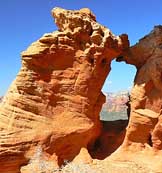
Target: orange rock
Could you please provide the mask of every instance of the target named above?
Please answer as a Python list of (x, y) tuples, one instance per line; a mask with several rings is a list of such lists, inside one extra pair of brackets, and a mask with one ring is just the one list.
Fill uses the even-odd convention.
[(82, 163), (89, 164), (93, 162), (93, 160), (90, 155), (87, 149), (88, 148), (81, 148), (81, 149), (78, 155), (74, 158), (73, 163), (80, 164), (78, 163)]
[[(139, 43), (134, 46), (130, 49), (131, 55), (127, 60), (129, 63), (129, 59), (131, 59), (131, 65), (134, 61), (134, 63), (138, 69), (138, 72), (136, 76), (135, 81), (134, 88), (132, 89), (131, 98), (132, 103), (131, 101), (132, 114), (138, 110), (141, 109), (143, 118), (148, 117), (152, 118), (150, 119), (155, 119), (153, 125), (153, 127), (150, 127), (150, 136), (151, 134), (150, 139), (147, 140), (147, 143), (149, 143), (149, 140), (152, 144), (154, 149), (158, 149), (156, 148), (162, 149), (158, 146), (153, 144), (156, 141), (152, 141), (152, 138), (156, 139), (155, 134), (157, 134), (158, 132), (159, 139), (159, 134), (160, 132), (162, 135), (162, 131), (159, 125), (160, 123), (161, 110), (162, 100), (162, 82), (161, 77), (162, 65), (161, 55), (162, 57), (162, 51), (161, 47), (162, 41), (161, 39), (162, 35), (162, 26), (156, 26), (152, 32), (148, 35), (141, 39)], [(161, 143), (162, 141), (162, 137), (161, 139)], [(160, 142), (159, 145), (161, 145)], [(132, 122), (134, 121), (133, 119)]]
[(137, 66), (137, 72), (134, 83), (134, 86), (131, 92), (131, 111), (130, 120), (127, 129), (126, 136), (124, 140), (123, 144), (120, 149), (115, 153), (116, 157), (120, 156), (120, 152), (125, 155), (132, 155), (131, 159), (129, 157), (128, 160), (134, 160), (139, 163), (143, 163), (152, 168), (158, 172), (162, 172), (162, 117), (161, 113), (162, 103), (162, 80), (161, 76), (162, 70), (162, 26), (156, 26), (152, 32), (143, 38), (135, 45), (131, 47), (124, 57), (116, 60), (120, 61), (123, 60), (130, 64)]
[[(96, 22), (94, 14), (88, 9), (82, 9), (77, 11), (65, 10), (60, 8), (56, 8), (51, 11), (59, 30), (55, 32), (45, 34), (38, 40), (30, 45), (28, 49), (22, 53), (22, 66), (16, 78), (9, 89), (0, 106), (0, 127), (1, 131), (0, 138), (0, 172), (11, 173), (16, 173), (20, 171), (20, 166), (25, 164), (31, 161), (38, 146), (41, 146), (42, 156), (47, 156), (60, 164), (65, 160), (71, 160), (79, 153), (81, 148), (85, 148), (94, 141), (100, 135), (101, 127), (99, 119), (99, 113), (105, 98), (101, 91), (101, 89), (110, 70), (110, 64), (112, 59), (122, 54), (129, 46), (129, 42), (126, 35), (118, 36), (113, 35), (110, 30)], [(31, 165), (21, 168), (23, 172), (29, 172)]]

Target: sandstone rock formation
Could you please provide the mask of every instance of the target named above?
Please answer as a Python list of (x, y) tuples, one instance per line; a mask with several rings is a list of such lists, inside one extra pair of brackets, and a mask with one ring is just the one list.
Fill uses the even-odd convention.
[[(59, 29), (52, 33), (45, 34), (38, 40), (30, 45), (28, 49), (22, 53), (22, 66), (16, 78), (9, 89), (0, 106), (0, 172), (7, 173), (18, 173), (22, 164), (21, 172), (31, 172), (31, 165), (25, 166), (33, 157), (38, 148), (41, 148), (41, 156), (48, 161), (54, 161), (59, 164), (64, 160), (72, 160), (79, 152), (84, 153), (86, 148), (92, 146), (96, 138), (100, 135), (101, 129), (101, 124), (99, 120), (99, 113), (105, 98), (101, 91), (104, 82), (110, 70), (110, 64), (112, 59), (122, 54), (129, 46), (127, 35), (116, 36), (112, 34), (110, 30), (96, 22), (94, 14), (88, 9), (82, 9), (77, 11), (66, 10), (59, 8), (52, 9), (52, 14)], [(158, 123), (155, 129), (154, 133), (158, 133)], [(156, 141), (157, 148), (160, 147)]]
[(131, 160), (145, 164), (151, 169), (158, 172), (162, 172), (162, 109), (162, 48), (162, 26), (156, 26), (152, 32), (148, 35), (141, 39), (136, 45), (132, 46), (124, 57), (124, 58), (120, 57), (116, 60), (120, 61), (122, 60), (126, 61), (126, 63), (134, 65), (137, 67), (137, 72), (134, 83), (134, 86), (131, 93), (131, 111), (130, 120), (128, 125), (125, 139), (123, 145), (118, 152), (113, 155), (120, 157), (119, 151), (123, 153), (127, 156), (132, 156), (126, 159)]

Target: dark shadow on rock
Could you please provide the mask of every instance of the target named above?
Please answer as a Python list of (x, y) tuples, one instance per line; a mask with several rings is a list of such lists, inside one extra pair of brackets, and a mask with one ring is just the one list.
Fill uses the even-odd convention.
[(93, 146), (89, 147), (89, 153), (91, 154), (92, 158), (102, 160), (106, 158), (106, 157), (110, 155), (118, 149), (119, 147), (123, 142), (125, 136), (126, 130), (126, 128), (128, 124), (128, 120), (118, 120), (114, 121), (101, 121), (101, 122), (103, 126), (102, 132), (100, 137), (94, 142)]

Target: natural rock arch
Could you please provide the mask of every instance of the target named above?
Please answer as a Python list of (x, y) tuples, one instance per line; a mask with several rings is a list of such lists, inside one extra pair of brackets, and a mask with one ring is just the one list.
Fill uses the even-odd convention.
[[(55, 8), (52, 12), (59, 30), (55, 32), (46, 34), (30, 46), (27, 50), (22, 53), (22, 66), (17, 76), (0, 105), (0, 164), (0, 172), (11, 173), (16, 173), (29, 171), (31, 165), (21, 168), (22, 165), (26, 165), (40, 146), (42, 154), (41, 157), (44, 157), (46, 161), (61, 164), (64, 159), (71, 160), (77, 155), (82, 156), (90, 159), (86, 150), (87, 146), (93, 145), (96, 139), (101, 133), (101, 124), (99, 120), (99, 113), (105, 98), (101, 91), (104, 81), (110, 70), (110, 63), (112, 59), (124, 55), (124, 60), (128, 62), (129, 43), (127, 35), (116, 36), (108, 29), (97, 23), (94, 14), (88, 9), (83, 9), (74, 11)], [(141, 142), (135, 134), (140, 130), (142, 124), (138, 121), (136, 128), (132, 129), (132, 124), (138, 120), (134, 117), (139, 117), (142, 119), (140, 115), (151, 114), (148, 110), (144, 113), (138, 108), (136, 112), (136, 106), (141, 104), (134, 105), (132, 100), (132, 117), (129, 124), (124, 143), (115, 157), (119, 156), (125, 150), (133, 151), (137, 141), (139, 145), (135, 148), (137, 153), (142, 147), (145, 135)], [(152, 147), (157, 150), (156, 159), (161, 153), (161, 145), (159, 141), (161, 141), (161, 114), (157, 115), (152, 109), (153, 114), (146, 119), (146, 132), (150, 131), (147, 122), (152, 122), (151, 127), (153, 130)], [(139, 69), (144, 63), (138, 58), (137, 68)], [(145, 85), (142, 91), (150, 88)], [(156, 61), (151, 61), (154, 65), (156, 70)], [(129, 51), (133, 54), (134, 48)], [(130, 62), (133, 62), (134, 55)], [(161, 50), (159, 46), (158, 52)], [(140, 57), (144, 57), (142, 53)], [(151, 146), (150, 151), (153, 151)]]

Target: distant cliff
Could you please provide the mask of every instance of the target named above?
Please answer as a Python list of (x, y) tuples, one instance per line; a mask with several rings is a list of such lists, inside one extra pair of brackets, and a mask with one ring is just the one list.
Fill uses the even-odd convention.
[(102, 108), (102, 110), (100, 114), (101, 121), (102, 120), (106, 120), (108, 121), (120, 119), (125, 119), (129, 118), (127, 116), (127, 104), (129, 100), (129, 92), (127, 91), (119, 91), (121, 92), (111, 93), (113, 92), (104, 93), (106, 97), (106, 101)]

